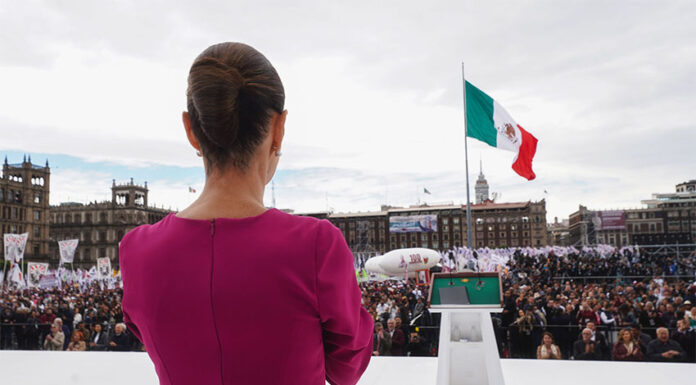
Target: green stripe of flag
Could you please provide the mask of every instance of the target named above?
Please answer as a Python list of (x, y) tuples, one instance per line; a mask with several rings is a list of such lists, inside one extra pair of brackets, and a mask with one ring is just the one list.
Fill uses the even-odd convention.
[(466, 107), (467, 129), (467, 136), (477, 139), (490, 145), (497, 148), (497, 131), (495, 128), (493, 119), (494, 109), (493, 99), (476, 87), (467, 81), (466, 83)]

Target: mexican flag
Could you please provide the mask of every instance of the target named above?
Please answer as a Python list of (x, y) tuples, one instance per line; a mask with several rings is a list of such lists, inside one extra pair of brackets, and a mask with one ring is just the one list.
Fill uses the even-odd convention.
[(515, 172), (529, 180), (533, 180), (536, 176), (532, 169), (532, 161), (536, 151), (538, 139), (518, 125), (499, 103), (467, 81), (466, 86), (466, 104), (467, 136), (477, 139), (494, 147), (511, 151), (516, 154), (512, 167)]

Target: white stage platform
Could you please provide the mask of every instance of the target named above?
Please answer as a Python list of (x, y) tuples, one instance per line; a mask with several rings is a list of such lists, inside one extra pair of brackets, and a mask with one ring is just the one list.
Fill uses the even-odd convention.
[[(42, 385), (157, 385), (158, 381), (152, 364), (147, 355), (143, 353), (95, 352), (48, 352), (0, 351), (0, 371), (3, 384)], [(548, 384), (577, 385), (617, 383), (626, 384), (692, 384), (696, 375), (696, 364), (676, 364), (573, 361), (551, 361), (506, 359), (501, 361), (505, 385), (531, 385)], [(373, 357), (368, 368), (360, 381), (359, 385), (434, 385), (437, 371), (437, 358), (383, 357)]]

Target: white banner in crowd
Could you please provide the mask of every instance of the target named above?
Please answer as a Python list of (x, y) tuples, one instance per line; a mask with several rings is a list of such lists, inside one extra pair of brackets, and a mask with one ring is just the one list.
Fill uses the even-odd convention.
[(111, 267), (110, 260), (107, 256), (103, 258), (98, 258), (97, 261), (97, 268), (98, 278), (101, 279), (106, 279), (110, 277), (111, 277), (111, 271), (112, 273)]
[(424, 232), (437, 232), (437, 215), (418, 215), (414, 216), (390, 216), (389, 221), (389, 229), (390, 233)]
[(21, 234), (4, 234), (4, 257), (6, 261), (16, 262), (20, 262), (23, 258), (26, 244), (28, 237), (28, 233)]
[(13, 264), (9, 272), (9, 278), (10, 282), (14, 284), (19, 288), (24, 288), (26, 284), (24, 278), (24, 276), (21, 270), (20, 265), (15, 263), (16, 264)]
[(39, 287), (43, 289), (61, 288), (61, 283), (60, 279), (55, 272), (50, 272), (42, 275), (39, 280)]
[(66, 240), (58, 241), (61, 259), (60, 263), (72, 263), (74, 259), (75, 252), (78, 245), (79, 241), (78, 239), (72, 239), (70, 240)]
[(49, 264), (45, 263), (27, 262), (27, 267), (28, 271), (27, 276), (27, 287), (39, 287), (42, 275), (46, 274), (48, 271)]

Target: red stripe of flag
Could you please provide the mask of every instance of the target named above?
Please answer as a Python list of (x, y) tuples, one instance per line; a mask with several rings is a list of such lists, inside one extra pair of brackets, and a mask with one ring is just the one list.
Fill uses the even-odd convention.
[(519, 152), (515, 161), (512, 166), (513, 170), (523, 177), (529, 180), (533, 180), (536, 176), (532, 168), (532, 162), (535, 155), (538, 141), (534, 136), (525, 130), (519, 125), (517, 125), (522, 135), (522, 143), (519, 149)]

